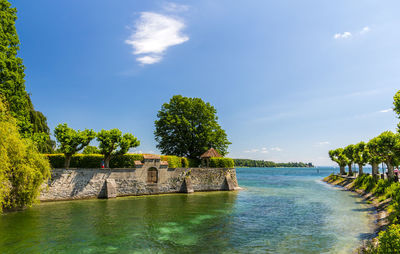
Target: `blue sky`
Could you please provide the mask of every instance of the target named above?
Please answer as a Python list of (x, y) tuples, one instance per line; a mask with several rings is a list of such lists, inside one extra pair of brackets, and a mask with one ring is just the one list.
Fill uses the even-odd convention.
[(192, 97), (199, 97), (215, 106), (222, 126), (226, 131), (231, 142), (229, 157), (261, 159), (277, 161), (310, 161), (318, 165), (332, 165), (327, 155), (327, 150), (363, 140), (367, 141), (384, 130), (395, 130), (398, 120), (391, 109), (394, 92), (400, 89), (400, 30), (399, 1), (362, 0), (312, 1), (281, 0), (271, 1), (260, 0), (234, 1), (223, 0), (185, 1), (71, 0), (67, 1), (36, 0), (32, 1), (10, 1), (18, 10), (17, 30), (22, 44), (20, 54), (26, 66), (26, 85), (36, 108), (44, 113), (52, 130), (59, 123), (65, 122), (77, 129), (92, 128), (96, 130), (118, 128), (125, 132), (131, 132), (141, 140), (141, 146), (136, 150), (146, 152), (157, 152), (153, 132), (156, 115), (162, 104), (176, 94)]

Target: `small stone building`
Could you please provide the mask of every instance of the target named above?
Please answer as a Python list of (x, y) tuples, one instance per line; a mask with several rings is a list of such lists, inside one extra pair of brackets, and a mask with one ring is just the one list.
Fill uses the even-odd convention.
[(203, 167), (209, 167), (210, 159), (213, 157), (222, 157), (214, 148), (210, 148), (210, 149), (200, 156), (201, 162)]

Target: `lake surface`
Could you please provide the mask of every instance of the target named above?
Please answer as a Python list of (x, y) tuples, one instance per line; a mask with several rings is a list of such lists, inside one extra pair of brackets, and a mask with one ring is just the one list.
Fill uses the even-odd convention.
[(239, 184), (246, 189), (238, 192), (216, 192), (135, 197), (120, 198), (111, 200), (93, 200), (43, 203), (21, 212), (12, 213), (0, 216), (0, 253), (348, 253), (359, 245), (361, 240), (373, 231), (371, 218), (368, 214), (368, 207), (353, 194), (324, 184), (319, 179), (332, 173), (333, 169), (327, 168), (310, 168), (242, 168), (237, 170)]

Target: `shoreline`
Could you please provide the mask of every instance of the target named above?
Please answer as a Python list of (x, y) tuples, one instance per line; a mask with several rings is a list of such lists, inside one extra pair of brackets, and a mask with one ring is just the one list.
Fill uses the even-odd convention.
[(334, 181), (331, 180), (329, 176), (322, 179), (322, 181), (332, 186), (339, 187), (345, 191), (349, 191), (355, 194), (362, 199), (364, 203), (373, 209), (369, 215), (373, 217), (373, 233), (369, 236), (364, 239), (361, 239), (362, 243), (360, 247), (355, 250), (355, 253), (363, 253), (363, 249), (365, 249), (368, 242), (373, 242), (371, 243), (375, 245), (377, 242), (376, 238), (380, 232), (386, 230), (387, 226), (390, 224), (389, 219), (389, 214), (386, 209), (390, 202), (390, 199), (379, 201), (372, 193), (362, 190), (354, 188), (354, 182), (355, 178), (351, 178), (343, 177)]

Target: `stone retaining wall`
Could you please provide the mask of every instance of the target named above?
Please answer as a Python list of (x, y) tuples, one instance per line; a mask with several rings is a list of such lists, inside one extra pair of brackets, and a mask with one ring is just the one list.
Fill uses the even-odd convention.
[(189, 178), (192, 188), (195, 192), (200, 191), (232, 190), (232, 186), (237, 189), (238, 186), (235, 169), (219, 168), (157, 168), (157, 183), (148, 183), (148, 167), (125, 169), (53, 169), (51, 179), (44, 185), (40, 197), (40, 201), (64, 200), (94, 198), (105, 198), (113, 192), (112, 196), (120, 196), (143, 195), (182, 192), (188, 192), (185, 183), (185, 178)]

